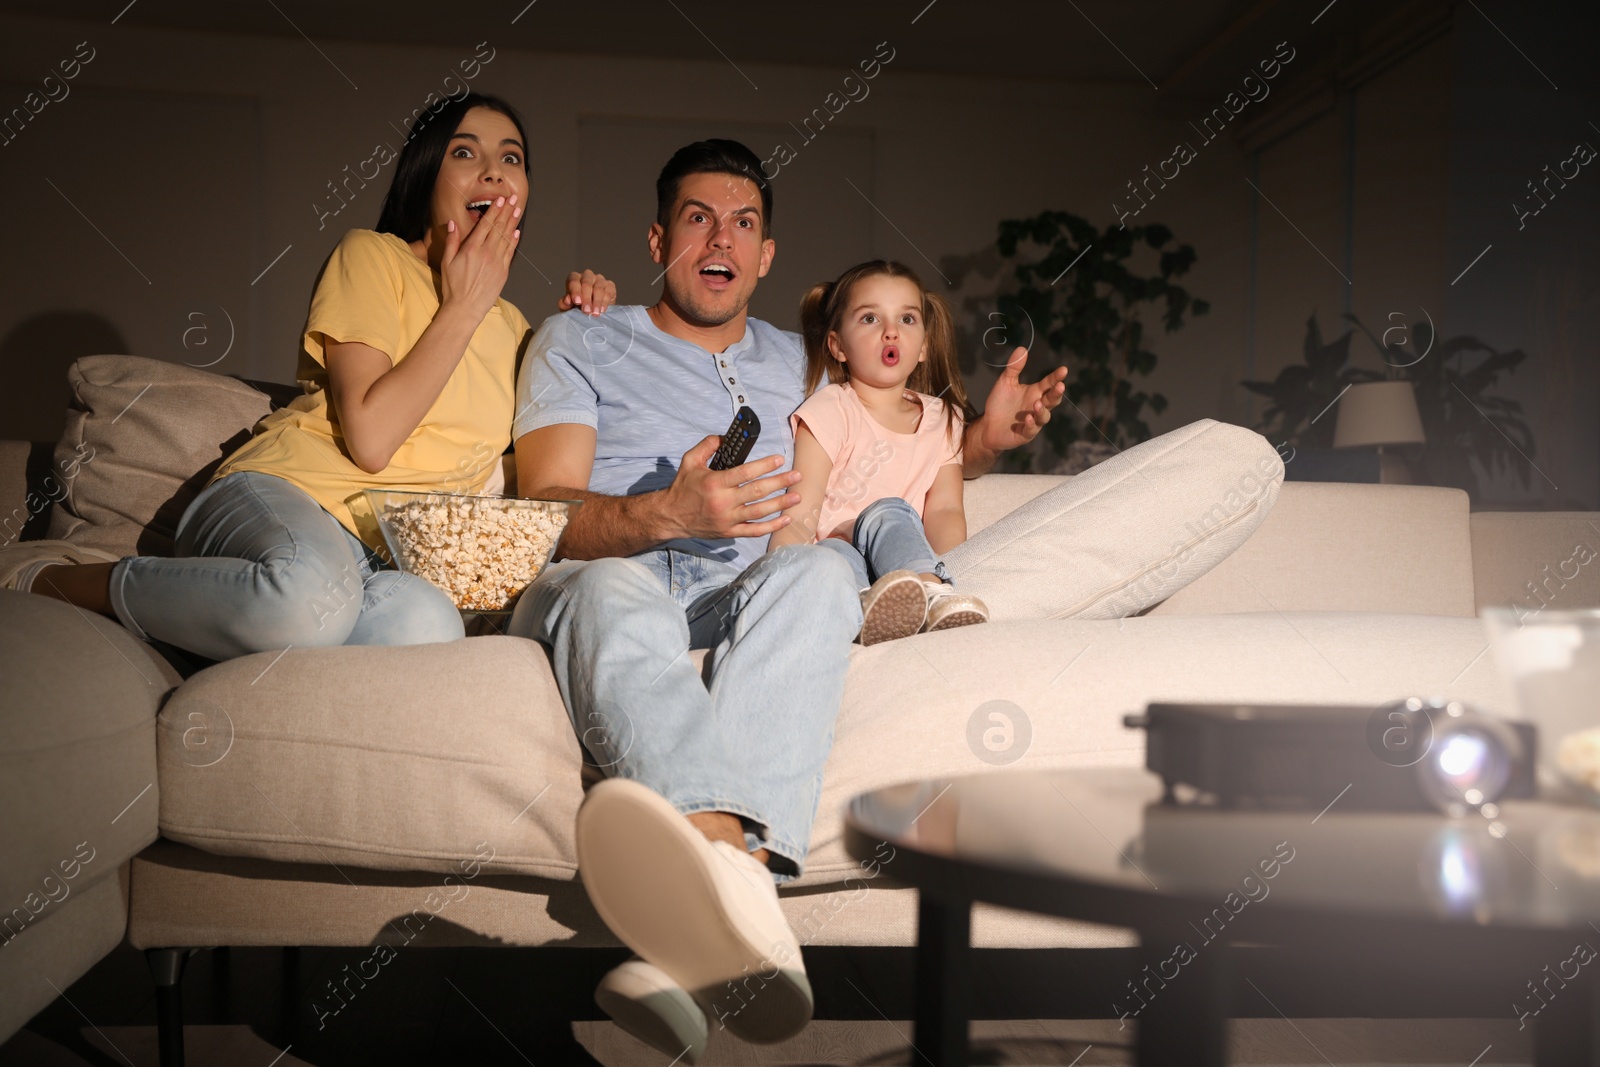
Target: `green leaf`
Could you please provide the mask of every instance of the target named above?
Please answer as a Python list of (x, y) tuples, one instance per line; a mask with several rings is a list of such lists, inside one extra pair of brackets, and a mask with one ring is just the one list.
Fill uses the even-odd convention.
[[(1173, 245), (1173, 231), (1158, 223), (1122, 228), (1110, 224), (1102, 231), (1078, 215), (1051, 210), (1029, 218), (1003, 220), (998, 226), (997, 243), (1004, 296), (995, 302), (1003, 314), (1033, 321), (1036, 348), (1043, 347), (1072, 368), (1065, 395), (1080, 411), (1057, 415), (1045, 428), (1044, 438), (1059, 451), (1074, 438), (1109, 439), (1121, 443), (1145, 439), (1150, 432), (1143, 413), (1164, 410), (1166, 398), (1137, 387), (1158, 365), (1159, 355), (1147, 342), (1146, 323), (1160, 322), (1166, 333), (1181, 328), (1189, 316), (1209, 311), (1209, 305), (1169, 280), (1190, 270), (1197, 257), (1192, 245)], [(1159, 268), (1151, 275), (1131, 268), (1136, 248), (1155, 248)], [(1061, 276), (1069, 265), (1071, 276)]]

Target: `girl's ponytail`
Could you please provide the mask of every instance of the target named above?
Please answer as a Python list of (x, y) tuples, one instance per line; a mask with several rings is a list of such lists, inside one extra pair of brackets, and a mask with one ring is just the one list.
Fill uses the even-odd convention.
[(942, 399), (946, 405), (947, 430), (953, 434), (958, 434), (957, 419), (970, 423), (976, 416), (968, 398), (957, 354), (957, 336), (953, 315), (947, 303), (939, 294), (923, 289), (925, 335), (925, 359), (916, 369), (907, 384), (916, 391)]
[(833, 327), (834, 295), (838, 287), (834, 281), (815, 284), (802, 298), (800, 313), (801, 332), (807, 359), (805, 393), (808, 397), (828, 374), (830, 364), (835, 363), (827, 346), (827, 336)]

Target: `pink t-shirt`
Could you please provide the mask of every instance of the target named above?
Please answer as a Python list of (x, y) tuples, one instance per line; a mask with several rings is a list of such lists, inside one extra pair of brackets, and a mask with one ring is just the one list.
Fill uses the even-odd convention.
[(879, 499), (901, 497), (922, 515), (925, 499), (941, 467), (961, 461), (962, 421), (958, 413), (953, 435), (946, 432), (945, 404), (937, 398), (907, 391), (922, 402), (923, 413), (915, 433), (904, 434), (891, 431), (875, 420), (850, 385), (836, 382), (817, 390), (791, 417), (791, 427), (797, 432), (802, 421), (832, 460), (832, 468), (817, 527), (818, 538), (833, 536), (851, 539), (855, 520), (862, 510)]

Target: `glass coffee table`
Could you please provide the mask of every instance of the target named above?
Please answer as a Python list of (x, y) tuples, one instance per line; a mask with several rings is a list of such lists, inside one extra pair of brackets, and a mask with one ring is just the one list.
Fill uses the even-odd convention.
[(855, 797), (847, 808), (846, 843), (852, 856), (919, 890), (915, 1004), (915, 1060), (939, 1067), (967, 1062), (971, 911), (974, 901), (1137, 930), (1143, 968), (1126, 987), (1105, 990), (1114, 1015), (1136, 1022), (1138, 1064), (1212, 1067), (1223, 1063), (1239, 943), (1352, 954), (1363, 967), (1420, 960), (1503, 991), (1511, 1016), (1534, 1028), (1538, 1067), (1600, 1062), (1600, 810), (1517, 800), (1457, 819), (1430, 812), (1364, 812), (1348, 793), (1332, 798), (1324, 811), (1221, 810), (1162, 802), (1162, 780), (1145, 770), (1091, 769), (994, 773), (881, 788)]

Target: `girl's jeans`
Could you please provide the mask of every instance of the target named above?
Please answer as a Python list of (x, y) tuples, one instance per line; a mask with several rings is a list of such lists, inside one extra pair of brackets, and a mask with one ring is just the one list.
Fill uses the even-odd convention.
[(943, 562), (937, 558), (927, 539), (922, 519), (908, 502), (899, 498), (885, 498), (874, 502), (862, 511), (856, 520), (851, 543), (837, 537), (824, 538), (820, 544), (844, 557), (856, 575), (858, 587), (865, 589), (888, 572), (904, 569), (920, 574), (934, 573), (948, 585), (951, 581)]
[(465, 636), (461, 617), (447, 593), (424, 579), (385, 568), (382, 559), (305, 492), (282, 478), (259, 472), (235, 472), (205, 488), (186, 509), (178, 524), (173, 557), (128, 557), (113, 566), (109, 591), (113, 609), (124, 626), (141, 639), (154, 639), (216, 661), (261, 651), (336, 645), (398, 645), (448, 641)]

